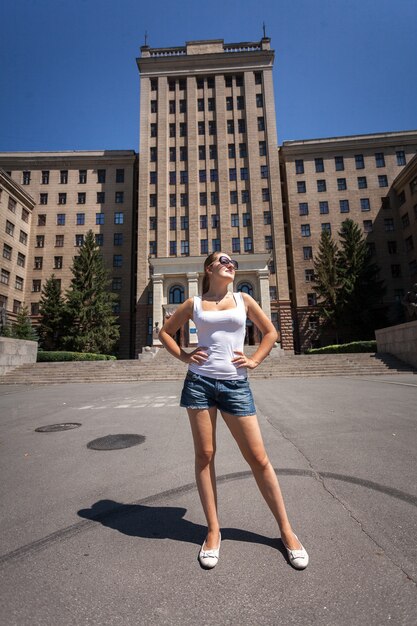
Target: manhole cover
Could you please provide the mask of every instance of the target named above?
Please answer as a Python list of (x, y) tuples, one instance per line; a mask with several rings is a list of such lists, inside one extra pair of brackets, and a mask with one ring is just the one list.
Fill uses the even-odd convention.
[(34, 432), (55, 432), (68, 430), (77, 428), (81, 426), (83, 424), (79, 423), (62, 423), (60, 424), (56, 424), (48, 425), (36, 428)]
[(87, 448), (97, 450), (114, 450), (128, 448), (142, 443), (146, 440), (145, 436), (132, 434), (118, 434), (114, 435), (109, 435), (91, 441), (87, 444)]

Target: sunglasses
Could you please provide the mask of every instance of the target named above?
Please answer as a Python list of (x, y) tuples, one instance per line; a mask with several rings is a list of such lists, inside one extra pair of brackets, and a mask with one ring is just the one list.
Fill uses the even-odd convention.
[(233, 259), (229, 259), (228, 257), (222, 255), (217, 259), (220, 264), (224, 266), (232, 265), (232, 266), (236, 271), (238, 268), (238, 263), (237, 261)]

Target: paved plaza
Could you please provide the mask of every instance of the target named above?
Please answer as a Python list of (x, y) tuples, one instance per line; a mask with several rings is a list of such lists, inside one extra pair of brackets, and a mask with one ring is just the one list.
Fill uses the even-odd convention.
[[(275, 523), (225, 425), (219, 417), (217, 464), (219, 506), (223, 538), (218, 566), (209, 572), (201, 569), (196, 559), (205, 534), (204, 520), (194, 482), (193, 449), (186, 412), (178, 406), (181, 382), (120, 384), (17, 385), (0, 387), (1, 499), (1, 621), (8, 626), (107, 624), (252, 625), (415, 625), (417, 612), (417, 484), (417, 376), (410, 375), (259, 380), (252, 383), (265, 444), (280, 480), (292, 524), (310, 554), (310, 566), (303, 572), (290, 567)], [(118, 450), (95, 450), (86, 446), (98, 438), (124, 434), (142, 435), (141, 444)], [(63, 423), (81, 424), (71, 430), (36, 433), (35, 428)]]

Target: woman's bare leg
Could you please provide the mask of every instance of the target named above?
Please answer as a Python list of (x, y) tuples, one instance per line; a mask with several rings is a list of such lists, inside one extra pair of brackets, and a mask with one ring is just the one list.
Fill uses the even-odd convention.
[(219, 524), (217, 512), (217, 497), (215, 467), (216, 435), (216, 424), (217, 410), (215, 406), (211, 408), (203, 410), (195, 409), (187, 409), (188, 413), (193, 437), (195, 453), (195, 471), (196, 481), (200, 498), (206, 518), (208, 529), (205, 549), (213, 549), (218, 547), (219, 537)]
[(252, 416), (237, 417), (222, 411), (222, 416), (250, 467), (261, 493), (278, 523), (284, 543), (291, 549), (298, 549), (302, 546), (293, 533), (286, 511), (283, 498), (277, 477), (266, 453), (256, 414)]

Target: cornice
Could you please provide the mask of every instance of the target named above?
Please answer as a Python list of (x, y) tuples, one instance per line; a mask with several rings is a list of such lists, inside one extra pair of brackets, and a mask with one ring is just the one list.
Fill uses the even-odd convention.
[(283, 156), (301, 154), (316, 154), (319, 152), (334, 152), (335, 149), (348, 150), (353, 150), (391, 145), (394, 146), (417, 145), (417, 130), (411, 130), (409, 131), (393, 132), (336, 137), (306, 140), (284, 141), (280, 147), (280, 151)]
[(38, 168), (49, 164), (54, 165), (58, 161), (60, 166), (66, 166), (70, 167), (72, 164), (79, 165), (83, 164), (86, 165), (92, 162), (96, 164), (98, 159), (102, 164), (115, 162), (122, 163), (133, 163), (137, 158), (137, 153), (133, 150), (120, 151), (104, 150), (98, 151), (72, 151), (50, 152), (0, 152), (0, 164), (5, 168), (9, 168), (15, 165), (20, 168), (23, 167), (34, 167)]
[(166, 57), (140, 57), (136, 59), (139, 71), (142, 77), (162, 75), (169, 75), (182, 76), (199, 75), (209, 72), (231, 72), (267, 69), (272, 69), (274, 58), (274, 51), (268, 50), (259, 50), (261, 51), (245, 52), (212, 53), (193, 55), (189, 55)]
[(417, 175), (417, 153), (402, 170), (394, 180), (391, 186), (396, 190), (397, 190), (406, 185), (412, 179)]
[(36, 204), (35, 200), (17, 183), (10, 178), (4, 170), (0, 169), (0, 183), (5, 190), (11, 195), (19, 201), (22, 205), (31, 210), (33, 209)]

